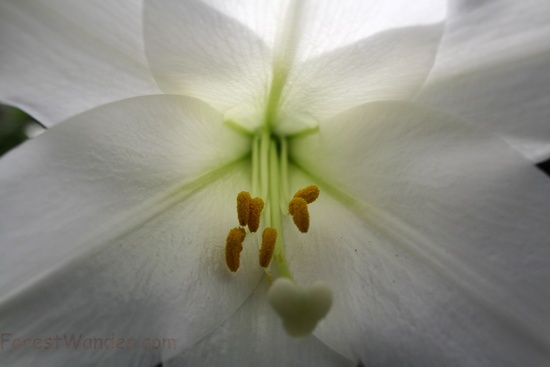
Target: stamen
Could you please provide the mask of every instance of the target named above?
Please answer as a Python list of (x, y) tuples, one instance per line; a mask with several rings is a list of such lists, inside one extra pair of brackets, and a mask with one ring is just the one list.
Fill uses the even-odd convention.
[(249, 206), (248, 226), (249, 230), (253, 233), (257, 231), (259, 227), (260, 223), (260, 216), (262, 211), (264, 207), (264, 201), (260, 198), (256, 197), (256, 198), (251, 199)]
[(319, 188), (315, 185), (311, 185), (299, 190), (295, 193), (294, 197), (297, 197), (302, 198), (309, 204), (315, 201), (318, 197), (320, 192)]
[(309, 215), (306, 200), (300, 197), (294, 197), (289, 204), (289, 212), (292, 216), (294, 222), (297, 227), (302, 233), (306, 233), (309, 228)]
[(240, 265), (240, 254), (243, 248), (242, 244), (245, 238), (246, 234), (245, 230), (239, 227), (231, 229), (227, 237), (226, 244), (225, 254), (226, 258), (226, 263), (230, 271), (235, 272), (237, 271)]
[(259, 257), (259, 262), (260, 266), (266, 268), (269, 264), (273, 256), (277, 235), (277, 230), (270, 227), (264, 229), (262, 236), (262, 242)]
[(237, 207), (238, 219), (241, 226), (247, 226), (249, 219), (250, 205), (250, 201), (253, 200), (248, 192), (243, 191), (238, 194), (237, 199)]

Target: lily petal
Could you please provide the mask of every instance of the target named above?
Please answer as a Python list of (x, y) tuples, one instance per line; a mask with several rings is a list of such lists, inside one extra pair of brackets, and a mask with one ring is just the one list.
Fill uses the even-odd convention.
[(344, 0), (336, 2), (329, 0), (307, 0), (305, 1), (289, 1), (280, 23), (277, 37), (283, 38), (274, 42), (275, 54), (285, 53), (292, 62), (302, 62), (356, 43), (380, 32), (398, 28), (435, 24), (444, 20), (446, 13), (446, 1), (438, 0), (422, 0), (412, 3), (405, 0), (400, 0), (389, 2), (381, 0), (362, 2), (351, 0)]
[(270, 53), (263, 41), (244, 25), (199, 1), (152, 0), (144, 3), (144, 33), (146, 52), (151, 69), (158, 83), (165, 92), (189, 95), (205, 101), (221, 112), (227, 112), (226, 118), (250, 129), (261, 123), (266, 95), (271, 76)]
[[(227, 115), (224, 117), (250, 130), (257, 128), (263, 120), (273, 74), (283, 64), (287, 72), (292, 71), (286, 83), (293, 86), (284, 94), (283, 112), (279, 126), (286, 133), (316, 124), (315, 120), (372, 99), (402, 96), (412, 97), (424, 81), (432, 65), (442, 28), (434, 26), (428, 30), (392, 32), (368, 42), (364, 40), (370, 36), (393, 28), (437, 24), (444, 19), (446, 9), (443, 1), (426, 0), (412, 5), (405, 1), (396, 5), (381, 1), (365, 3), (346, 1), (335, 3), (327, 1), (295, 1), (276, 3), (243, 3), (211, 1), (206, 3), (195, 1), (181, 2), (165, 0), (145, 2), (145, 36), (148, 59), (157, 80), (165, 92), (186, 94), (206, 101)], [(343, 90), (356, 90), (355, 95), (342, 101), (341, 95)], [(373, 75), (364, 69), (365, 58), (369, 60), (371, 69), (379, 71)], [(328, 112), (326, 100), (335, 100), (333, 109)], [(389, 66), (393, 66), (391, 75), (388, 75)], [(382, 60), (387, 63), (380, 71)], [(306, 112), (304, 106), (311, 106)], [(331, 92), (320, 93), (323, 89)]]
[(1, 1), (0, 6), (0, 43), (2, 50), (0, 54), (0, 100), (5, 103), (16, 105), (31, 114), (46, 126), (51, 126), (71, 116), (103, 104), (135, 96), (161, 93), (149, 72), (143, 49), (141, 14), (141, 0), (130, 0), (111, 3), (95, 0), (80, 2), (65, 0), (54, 0), (45, 2), (25, 1)]
[(501, 140), (463, 122), (412, 104), (401, 102), (370, 103), (351, 110), (321, 125), (319, 133), (297, 139), (291, 146), (292, 157), (301, 171), (310, 173), (294, 184), (296, 188), (314, 181), (327, 196), (310, 207), (311, 225), (307, 236), (299, 237), (293, 248), (291, 265), (300, 281), (319, 279), (333, 285), (334, 307), (315, 334), (335, 350), (373, 365), (477, 365), (481, 366), (546, 365), (550, 360), (549, 309), (550, 249), (547, 245), (550, 232), (547, 222), (550, 212), (550, 185), (546, 177)]
[[(201, 0), (210, 6), (245, 25), (261, 38), (271, 48), (291, 48), (290, 53), (295, 57), (295, 61), (302, 62), (353, 44), (380, 32), (396, 28), (433, 24), (440, 22), (445, 18), (447, 4), (444, 0), (423, 0), (413, 3), (403, 0), (388, 2), (378, 0), (366, 2), (359, 2), (351, 0), (344, 0), (336, 3), (329, 0), (306, 0), (298, 1), (286, 0), (274, 2), (266, 1), (256, 2), (237, 0)], [(289, 36), (289, 43), (279, 42), (278, 38), (285, 38)], [(276, 53), (285, 51), (278, 49)]]
[[(238, 224), (232, 197), (249, 183), (249, 163), (240, 159), (248, 148), (244, 138), (222, 125), (221, 115), (202, 102), (185, 97), (166, 95), (134, 98), (95, 109), (59, 125), (7, 155), (0, 160), (2, 210), (0, 214), (2, 253), (0, 257), (1, 301), (0, 330), (13, 334), (11, 338), (44, 338), (71, 333), (77, 336), (107, 338), (114, 334), (123, 339), (174, 338), (176, 347), (162, 351), (162, 358), (169, 358), (207, 334), (235, 311), (253, 290), (261, 274), (257, 269), (257, 252), (244, 250), (240, 264), (247, 270), (233, 276), (227, 271), (224, 260), (224, 247), (227, 230)], [(82, 363), (84, 357), (89, 364), (137, 364), (160, 360), (159, 350), (132, 348), (125, 350), (102, 350), (83, 354), (81, 349), (57, 351), (26, 349), (3, 351), (2, 358), (12, 365), (31, 365), (36, 363), (54, 365)], [(29, 320), (28, 315), (40, 315)]]
[(316, 127), (319, 122), (347, 109), (370, 101), (387, 100), (412, 99), (425, 81), (433, 65), (443, 30), (443, 24), (400, 28), (379, 33), (368, 38), (330, 52), (300, 64), (290, 71), (286, 87), (281, 98), (281, 110), (278, 115), (277, 129), (289, 135), (302, 129)]
[(185, 352), (164, 364), (168, 367), (187, 366), (225, 366), (229, 367), (262, 366), (268, 367), (273, 366), (356, 366), (353, 362), (343, 357), (329, 348), (313, 336), (303, 340), (294, 339), (289, 337), (280, 326), (281, 320), (270, 307), (267, 299), (268, 281), (264, 278), (251, 296), (230, 319), (226, 321), (217, 329)]
[(391, 2), (377, 1), (361, 2), (344, 0), (336, 3), (332, 1), (289, 1), (281, 18), (273, 45), (273, 62), (274, 84), (270, 93), (270, 99), (278, 99), (279, 88), (283, 88), (276, 121), (276, 128), (280, 133), (289, 134), (316, 127), (319, 121), (349, 108), (372, 100), (412, 98), (425, 80), (431, 68), (443, 29), (441, 25), (446, 13), (446, 3), (442, 1), (423, 1), (412, 3), (405, 1)]
[[(200, 0), (200, 2), (224, 15), (224, 18), (229, 18), (236, 21), (255, 34), (266, 45), (272, 49), (275, 42), (276, 35), (280, 27), (281, 22), (289, 5), (289, 0), (267, 1), (220, 0)], [(221, 33), (219, 36), (224, 37)]]
[(550, 125), (547, 118), (550, 113), (550, 74), (547, 69), (550, 62), (550, 2), (533, 0), (523, 2), (505, 0), (478, 2), (457, 2), (451, 7), (450, 18), (432, 74), (416, 100), (471, 121), (501, 135), (525, 156), (536, 163), (550, 157)]

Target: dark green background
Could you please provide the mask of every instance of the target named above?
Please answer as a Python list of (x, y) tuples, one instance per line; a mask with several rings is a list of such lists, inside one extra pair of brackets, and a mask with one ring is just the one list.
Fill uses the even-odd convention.
[(41, 126), (33, 119), (23, 112), (15, 108), (0, 104), (0, 156), (12, 149), (27, 139), (35, 135), (42, 130)]

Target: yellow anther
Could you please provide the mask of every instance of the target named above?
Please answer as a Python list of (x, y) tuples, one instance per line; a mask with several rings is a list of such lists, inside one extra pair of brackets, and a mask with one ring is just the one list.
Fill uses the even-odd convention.
[(250, 201), (253, 200), (248, 192), (242, 191), (237, 196), (237, 207), (238, 219), (241, 226), (247, 226), (249, 219), (250, 205)]
[(300, 197), (294, 197), (289, 204), (289, 212), (292, 216), (295, 224), (302, 233), (306, 233), (309, 228), (309, 215), (306, 200)]
[(297, 197), (302, 198), (309, 204), (315, 201), (318, 197), (320, 192), (319, 188), (315, 185), (310, 185), (306, 187), (297, 191), (294, 195), (294, 197)]
[(242, 244), (245, 238), (246, 234), (245, 230), (239, 227), (231, 229), (227, 237), (225, 251), (226, 263), (230, 271), (235, 272), (237, 271), (240, 265), (240, 254), (243, 248)]
[(264, 229), (262, 236), (262, 242), (259, 257), (259, 262), (260, 266), (266, 268), (269, 264), (272, 258), (274, 251), (277, 235), (277, 230), (270, 227)]
[(260, 216), (264, 206), (264, 201), (260, 198), (256, 197), (256, 198), (251, 199), (249, 206), (248, 227), (250, 231), (254, 233), (258, 230), (260, 223)]

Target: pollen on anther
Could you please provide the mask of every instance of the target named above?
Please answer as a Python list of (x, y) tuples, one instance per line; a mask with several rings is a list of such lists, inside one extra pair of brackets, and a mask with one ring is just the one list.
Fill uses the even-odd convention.
[(252, 199), (248, 192), (242, 191), (237, 196), (237, 211), (239, 223), (242, 227), (248, 225), (250, 208), (250, 203)]
[(235, 272), (237, 271), (240, 265), (240, 254), (243, 248), (242, 244), (245, 238), (246, 234), (245, 229), (238, 227), (230, 230), (226, 240), (226, 246), (225, 251), (226, 263), (230, 271)]
[(289, 204), (289, 212), (292, 216), (294, 222), (297, 227), (302, 233), (306, 233), (309, 228), (309, 214), (306, 200), (300, 197), (294, 197)]
[(257, 197), (250, 200), (249, 208), (248, 225), (249, 230), (253, 233), (257, 231), (259, 227), (260, 223), (260, 216), (262, 211), (264, 207), (264, 201), (260, 198)]
[(302, 198), (309, 204), (315, 201), (318, 197), (320, 192), (319, 188), (315, 185), (310, 185), (306, 187), (297, 191), (294, 195), (294, 197), (297, 197)]
[(262, 236), (262, 242), (260, 250), (259, 258), (259, 262), (260, 266), (266, 268), (269, 264), (273, 256), (277, 235), (277, 230), (270, 227), (264, 229)]

